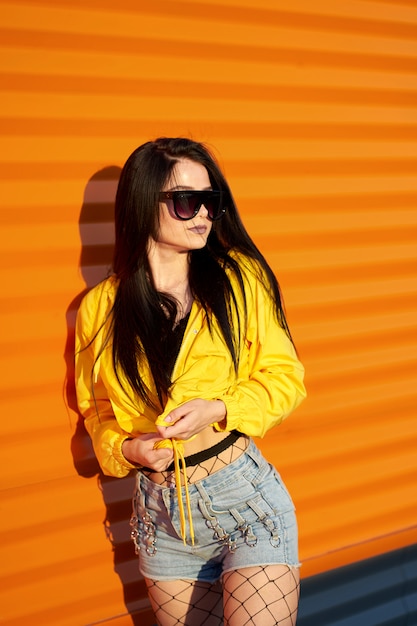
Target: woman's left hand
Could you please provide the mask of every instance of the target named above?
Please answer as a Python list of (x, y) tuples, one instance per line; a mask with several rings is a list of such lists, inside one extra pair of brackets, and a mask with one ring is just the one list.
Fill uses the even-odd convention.
[(165, 418), (165, 424), (172, 423), (172, 426), (157, 426), (159, 434), (163, 438), (174, 438), (184, 440), (189, 439), (202, 431), (212, 423), (222, 421), (226, 415), (226, 407), (223, 401), (219, 400), (205, 400), (200, 398), (196, 398), (187, 402), (171, 411)]

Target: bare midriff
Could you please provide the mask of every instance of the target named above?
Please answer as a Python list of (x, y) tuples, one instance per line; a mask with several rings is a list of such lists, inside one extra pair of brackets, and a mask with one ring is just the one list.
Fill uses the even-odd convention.
[[(186, 466), (187, 481), (192, 483), (202, 479), (218, 471), (237, 459), (246, 449), (248, 443), (248, 439), (244, 434), (240, 438), (223, 451), (196, 465)], [(209, 427), (190, 440), (184, 443), (184, 455), (185, 457), (199, 453), (214, 446), (227, 437), (231, 433), (215, 431), (212, 427)], [(173, 471), (156, 472), (146, 471), (146, 475), (154, 482), (161, 485), (168, 486), (172, 486), (175, 479)]]

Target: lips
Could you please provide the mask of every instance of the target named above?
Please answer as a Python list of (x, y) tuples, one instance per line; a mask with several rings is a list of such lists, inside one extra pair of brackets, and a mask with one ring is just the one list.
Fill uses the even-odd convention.
[(189, 229), (192, 232), (199, 235), (204, 235), (207, 231), (207, 226), (202, 225), (200, 226), (195, 226)]

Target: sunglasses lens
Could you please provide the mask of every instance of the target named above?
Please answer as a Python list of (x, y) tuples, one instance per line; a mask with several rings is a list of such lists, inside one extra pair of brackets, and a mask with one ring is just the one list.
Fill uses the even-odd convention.
[(179, 193), (174, 196), (174, 209), (176, 214), (180, 219), (187, 220), (192, 218), (196, 214), (196, 210), (199, 199), (194, 194), (190, 193)]
[(207, 210), (209, 219), (214, 220), (218, 219), (220, 212), (220, 195), (211, 195), (204, 203)]

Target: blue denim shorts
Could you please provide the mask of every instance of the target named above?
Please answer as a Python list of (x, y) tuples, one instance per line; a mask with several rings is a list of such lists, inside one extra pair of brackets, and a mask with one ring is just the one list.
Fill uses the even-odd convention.
[(246, 451), (228, 466), (201, 480), (189, 485), (191, 508), (195, 536), (194, 545), (189, 541), (184, 545), (181, 535), (177, 493), (175, 487), (170, 488), (156, 484), (138, 470), (137, 484), (133, 501), (132, 534), (139, 556), (139, 570), (144, 577), (154, 580), (196, 580), (214, 583), (226, 572), (246, 567), (274, 564), (285, 564), (291, 567), (298, 567), (298, 536), (294, 505), (287, 490), (275, 468), (266, 461), (251, 439)]

